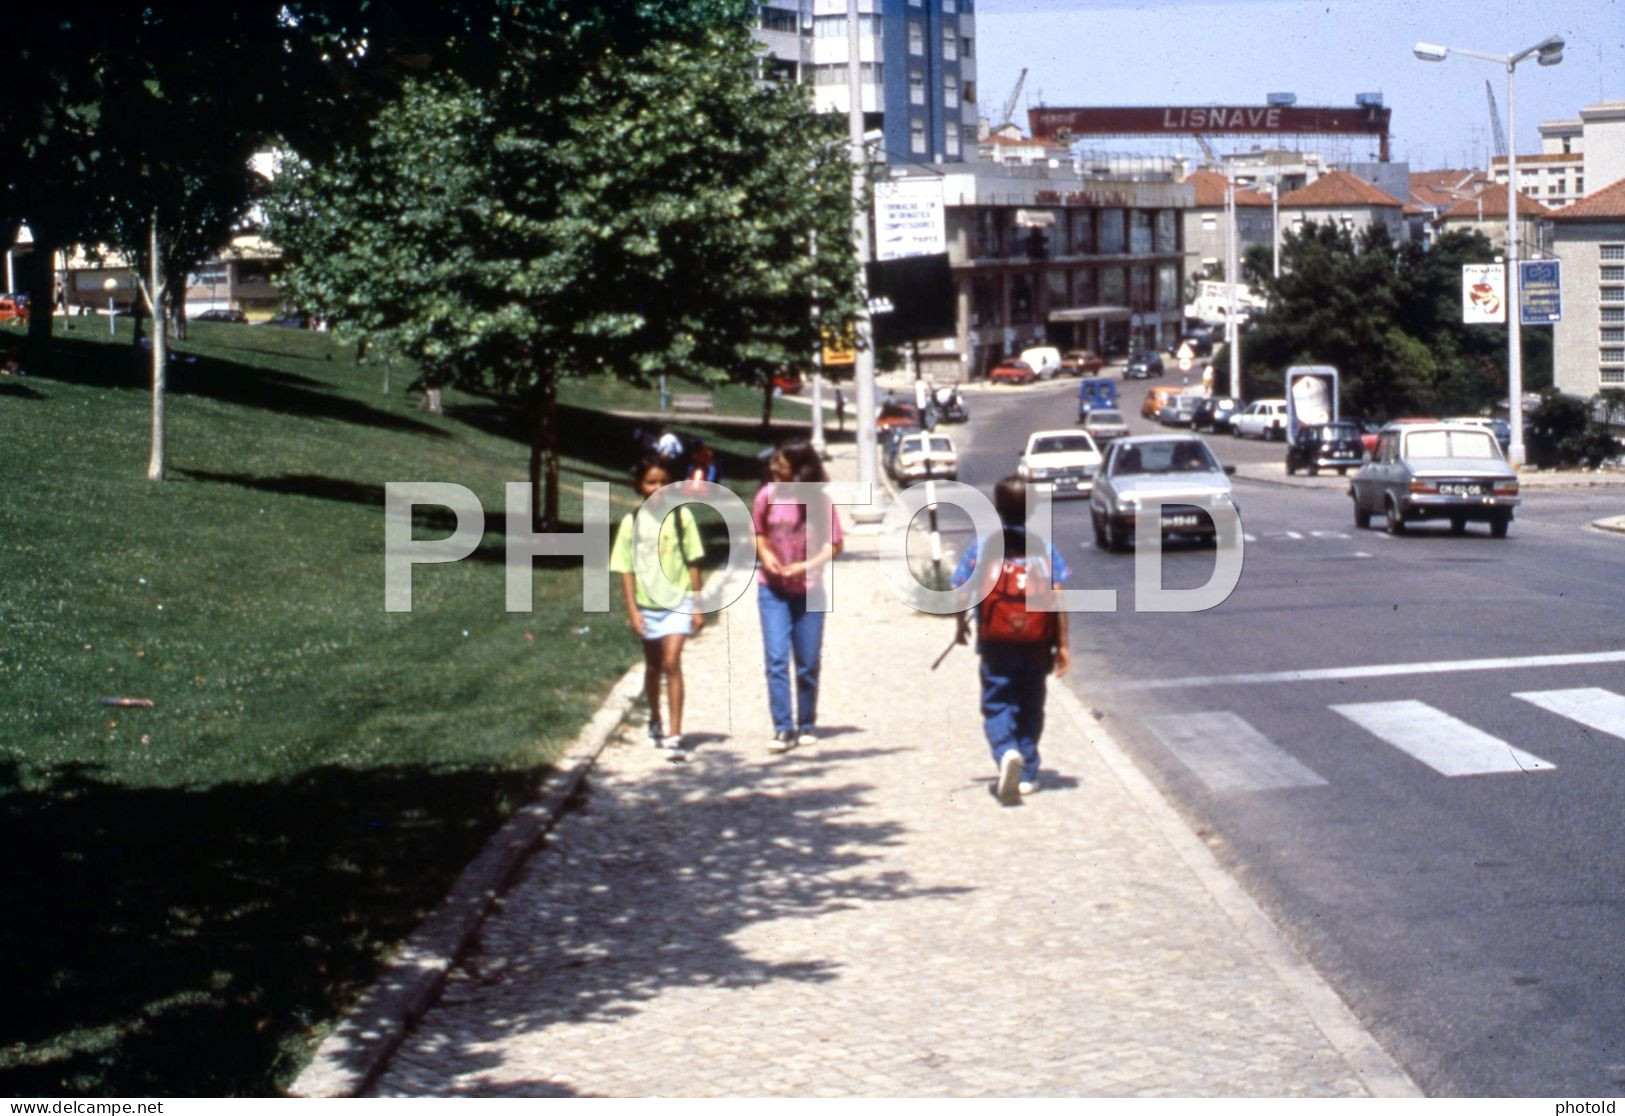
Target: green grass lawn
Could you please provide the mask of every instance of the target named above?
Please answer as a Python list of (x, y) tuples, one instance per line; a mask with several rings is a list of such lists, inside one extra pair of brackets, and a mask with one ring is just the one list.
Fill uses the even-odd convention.
[[(125, 324), (122, 344), (83, 324), (58, 336), (61, 360), (51, 373), (0, 379), (0, 694), (0, 830), (8, 851), (2, 968), (10, 1006), (0, 1045), (0, 1092), (12, 1095), (272, 1094), (291, 1080), (319, 1037), (510, 811), (522, 803), (637, 653), (620, 612), (582, 614), (580, 569), (567, 562), (536, 569), (533, 613), (505, 613), (501, 555), (503, 482), (525, 479), (526, 448), (514, 412), (500, 399), (448, 391), (445, 416), (419, 414), (399, 367), (385, 395), (381, 368), (359, 365), (325, 334), (228, 325), (194, 325), (170, 380), (167, 481), (146, 481), (150, 396)], [(416, 570), (412, 614), (383, 611), (383, 483), (392, 480), (452, 481), (475, 490), (487, 510), (487, 535), (476, 559)], [(562, 392), (566, 530), (578, 529), (580, 480), (614, 480), (618, 509), (631, 507), (632, 420), (605, 415), (604, 408), (651, 406), (653, 390), (609, 382)], [(785, 432), (676, 422), (675, 428), (705, 434), (749, 499), (757, 449)], [(759, 396), (733, 387), (717, 392), (718, 411), (759, 414)], [(444, 533), (450, 523), (426, 509), (418, 534)], [(152, 708), (107, 707), (101, 697), (151, 698)]]

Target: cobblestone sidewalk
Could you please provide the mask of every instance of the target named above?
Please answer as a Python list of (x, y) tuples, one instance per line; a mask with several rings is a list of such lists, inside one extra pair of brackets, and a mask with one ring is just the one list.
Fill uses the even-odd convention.
[(989, 794), (994, 770), (980, 731), (973, 654), (958, 648), (935, 673), (928, 667), (950, 638), (952, 621), (913, 614), (884, 588), (874, 538), (855, 537), (835, 573), (835, 607), (827, 630), (819, 744), (771, 756), (754, 591), (711, 624), (685, 651), (689, 732), (699, 745), (679, 763), (643, 742), (635, 725), (601, 754), (580, 807), (563, 818), (484, 927), (480, 942), (377, 1081), (374, 1095), (905, 1095), (912, 1096), (1059, 1095), (1329, 1096), (1414, 1095), (1414, 1088), (1274, 931), (1064, 688), (1053, 684), (1044, 789), (1018, 807), (1001, 808)]

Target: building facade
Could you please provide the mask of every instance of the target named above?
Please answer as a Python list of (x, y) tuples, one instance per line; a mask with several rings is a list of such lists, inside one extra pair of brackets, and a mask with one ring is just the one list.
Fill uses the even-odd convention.
[(1554, 384), (1562, 392), (1587, 398), (1606, 388), (1625, 388), (1625, 177), (1550, 215), (1552, 250), (1562, 262), (1562, 320), (1554, 325)]
[[(1226, 183), (1224, 175), (1214, 171), (1202, 170), (1191, 173), (1184, 181), (1193, 188), (1193, 206), (1183, 214), (1182, 219), (1186, 256), (1185, 273), (1188, 280), (1222, 267), (1226, 254)], [(1273, 246), (1274, 240), (1274, 219), (1272, 198), (1239, 184), (1235, 189), (1237, 260), (1244, 259), (1246, 250), (1253, 245)]]
[(1398, 242), (1409, 236), (1403, 205), (1399, 200), (1354, 174), (1344, 171), (1328, 171), (1306, 186), (1281, 196), (1278, 205), (1283, 229), (1297, 229), (1309, 222), (1338, 224), (1357, 237), (1367, 228), (1374, 225), (1384, 226), (1391, 240)]
[(861, 104), (867, 130), (881, 130), (887, 161), (933, 163), (976, 160), (978, 137), (974, 0), (859, 0), (858, 59), (852, 59), (846, 0), (776, 0), (761, 5), (754, 36), (763, 49), (763, 77), (810, 85), (817, 110), (845, 113), (850, 109), (849, 66), (859, 66)]
[[(1581, 109), (1578, 118), (1543, 122), (1540, 126), (1541, 150), (1538, 154), (1517, 156), (1518, 191), (1553, 208), (1568, 205), (1586, 196), (1588, 183), (1597, 188), (1625, 178), (1625, 100), (1603, 101)], [(1507, 179), (1507, 158), (1499, 155), (1492, 160), (1491, 173), (1495, 181), (1504, 186)]]

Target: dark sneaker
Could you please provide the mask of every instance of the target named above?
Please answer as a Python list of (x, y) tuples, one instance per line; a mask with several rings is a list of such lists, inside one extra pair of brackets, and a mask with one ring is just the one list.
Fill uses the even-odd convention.
[(1007, 806), (1016, 804), (1020, 801), (1019, 788), (1023, 763), (1021, 755), (1017, 749), (1011, 748), (1003, 754), (1000, 764), (996, 793), (1000, 803)]
[(776, 732), (769, 746), (769, 751), (777, 753), (787, 752), (797, 747), (797, 738), (796, 733), (790, 730)]

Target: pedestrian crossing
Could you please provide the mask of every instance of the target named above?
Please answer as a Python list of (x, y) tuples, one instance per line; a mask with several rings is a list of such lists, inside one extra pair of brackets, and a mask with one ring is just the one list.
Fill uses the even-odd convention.
[[(1551, 759), (1526, 751), (1452, 714), (1418, 700), (1328, 704), (1328, 711), (1360, 728), (1372, 745), (1389, 747), (1447, 778), (1550, 773), (1558, 769)], [(1222, 710), (1145, 716), (1144, 724), (1155, 739), (1212, 792), (1224, 794), (1327, 786), (1328, 780), (1236, 713)], [(1605, 736), (1625, 740), (1625, 696), (1599, 687), (1517, 692), (1512, 697)]]

